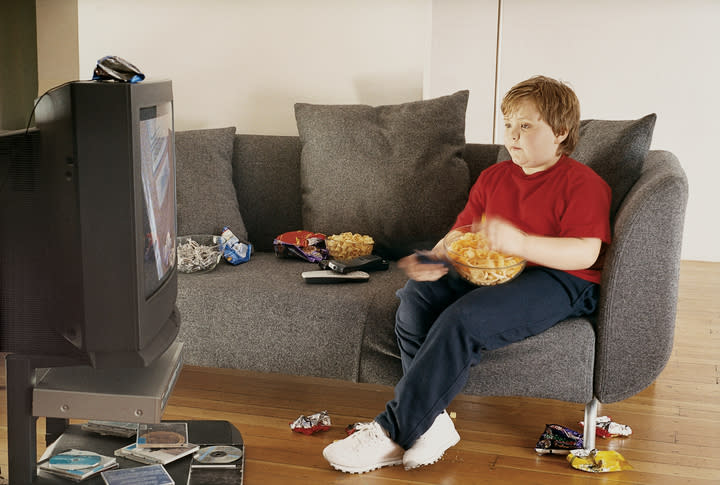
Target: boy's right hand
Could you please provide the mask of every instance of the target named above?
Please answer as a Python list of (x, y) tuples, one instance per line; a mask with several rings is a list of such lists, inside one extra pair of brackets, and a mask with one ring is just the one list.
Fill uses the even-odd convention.
[[(408, 277), (417, 281), (435, 281), (441, 278), (447, 274), (449, 270), (447, 263), (432, 252), (425, 252), (421, 254), (414, 253), (399, 260), (398, 267), (404, 270)], [(433, 262), (434, 259), (437, 263)]]

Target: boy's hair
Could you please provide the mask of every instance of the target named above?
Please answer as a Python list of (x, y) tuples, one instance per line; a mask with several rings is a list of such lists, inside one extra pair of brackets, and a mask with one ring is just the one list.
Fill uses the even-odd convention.
[(558, 150), (561, 154), (570, 155), (575, 148), (579, 137), (580, 113), (579, 101), (573, 90), (567, 85), (559, 81), (543, 76), (535, 76), (514, 86), (506, 94), (501, 104), (501, 110), (504, 115), (509, 115), (516, 110), (520, 101), (527, 98), (533, 101), (542, 118), (552, 129), (555, 135), (567, 132), (567, 137), (559, 146)]

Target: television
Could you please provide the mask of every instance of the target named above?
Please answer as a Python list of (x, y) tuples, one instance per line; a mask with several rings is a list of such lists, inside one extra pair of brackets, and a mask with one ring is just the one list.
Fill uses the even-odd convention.
[(175, 165), (172, 83), (168, 80), (147, 80), (137, 83), (94, 81), (75, 81), (50, 90), (37, 100), (35, 110), (36, 128), (0, 134), (0, 351), (59, 357), (97, 368), (147, 367), (168, 349), (178, 334), (180, 319), (175, 303), (177, 292)]

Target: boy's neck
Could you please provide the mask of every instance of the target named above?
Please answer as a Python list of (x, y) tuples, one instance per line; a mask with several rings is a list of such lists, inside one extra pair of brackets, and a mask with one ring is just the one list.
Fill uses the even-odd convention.
[(520, 167), (525, 174), (526, 175), (531, 175), (545, 171), (555, 166), (558, 162), (565, 155), (561, 154), (554, 158), (550, 163), (537, 167)]

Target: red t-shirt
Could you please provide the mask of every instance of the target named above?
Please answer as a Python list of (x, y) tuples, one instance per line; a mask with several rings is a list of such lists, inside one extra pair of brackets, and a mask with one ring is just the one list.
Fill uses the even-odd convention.
[[(611, 190), (607, 183), (589, 167), (567, 156), (562, 156), (559, 161), (547, 170), (528, 175), (523, 172), (522, 168), (510, 161), (499, 162), (483, 171), (471, 189), (466, 207), (459, 214), (453, 227), (471, 224), (484, 214), (488, 217), (499, 216), (528, 234), (555, 237), (584, 237), (601, 239), (605, 246), (611, 242), (610, 215)], [(604, 246), (597, 262), (590, 269), (566, 271), (585, 280), (600, 283)]]

